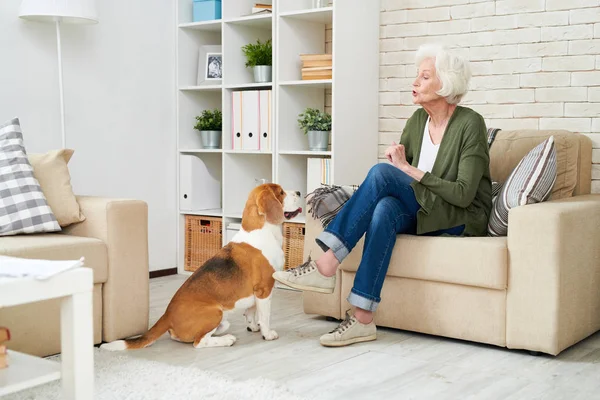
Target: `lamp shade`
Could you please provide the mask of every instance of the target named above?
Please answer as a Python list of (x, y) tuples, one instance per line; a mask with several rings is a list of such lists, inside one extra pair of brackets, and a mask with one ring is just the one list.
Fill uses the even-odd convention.
[(58, 19), (63, 23), (78, 24), (93, 24), (98, 22), (96, 9), (94, 0), (23, 0), (19, 12), (19, 17), (25, 19), (44, 22), (52, 22)]

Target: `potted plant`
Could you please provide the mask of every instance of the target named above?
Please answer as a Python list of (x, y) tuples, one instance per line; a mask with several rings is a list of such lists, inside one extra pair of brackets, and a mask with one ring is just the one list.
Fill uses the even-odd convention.
[(201, 140), (203, 148), (210, 149), (219, 149), (221, 144), (222, 128), (222, 112), (217, 109), (212, 110), (206, 110), (202, 111), (201, 115), (196, 117), (197, 122), (194, 128), (200, 131)]
[(332, 124), (332, 119), (330, 114), (313, 108), (306, 108), (304, 113), (300, 114), (298, 121), (300, 127), (308, 137), (309, 149), (312, 151), (327, 151), (329, 142), (329, 138)]
[(242, 47), (242, 50), (246, 58), (245, 66), (253, 68), (254, 79), (255, 83), (272, 82), (272, 46), (271, 39), (266, 40), (265, 42), (261, 42), (258, 38), (256, 44), (250, 43)]

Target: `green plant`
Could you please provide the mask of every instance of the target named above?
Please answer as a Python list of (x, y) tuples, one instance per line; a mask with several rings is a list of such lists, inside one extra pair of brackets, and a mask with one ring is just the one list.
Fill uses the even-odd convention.
[(194, 128), (200, 131), (222, 131), (222, 112), (217, 109), (212, 110), (206, 110), (202, 111), (201, 115), (196, 117), (197, 122)]
[(272, 46), (271, 39), (269, 39), (263, 43), (258, 38), (256, 44), (250, 43), (242, 47), (242, 50), (247, 60), (245, 64), (246, 67), (263, 66), (272, 66)]
[(326, 112), (321, 112), (320, 110), (312, 108), (306, 108), (303, 114), (299, 114), (298, 124), (303, 130), (306, 135), (309, 131), (331, 131), (332, 119), (330, 114)]

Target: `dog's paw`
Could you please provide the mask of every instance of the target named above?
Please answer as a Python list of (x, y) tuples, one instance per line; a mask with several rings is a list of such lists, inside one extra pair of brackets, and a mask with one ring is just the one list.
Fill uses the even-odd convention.
[(236, 337), (230, 334), (226, 334), (226, 335), (220, 337), (223, 346), (232, 346), (236, 341), (237, 340)]
[(247, 331), (252, 332), (258, 332), (260, 329), (259, 325), (257, 323), (253, 322), (254, 323), (248, 323), (247, 330)]
[(272, 330), (266, 333), (268, 334), (263, 334), (263, 339), (269, 341), (278, 339), (279, 337), (276, 331)]

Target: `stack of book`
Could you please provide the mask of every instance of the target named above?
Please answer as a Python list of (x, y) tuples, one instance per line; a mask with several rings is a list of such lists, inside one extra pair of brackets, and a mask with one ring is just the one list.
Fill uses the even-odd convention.
[(255, 3), (253, 7), (252, 8), (252, 14), (267, 13), (271, 13), (272, 11), (272, 4), (270, 4), (266, 2), (262, 3)]
[(301, 54), (300, 56), (302, 63), (302, 80), (332, 79), (332, 54)]
[(6, 368), (8, 365), (8, 361), (7, 348), (5, 342), (6, 342), (11, 339), (10, 338), (10, 333), (9, 329), (4, 327), (0, 327), (0, 369)]

